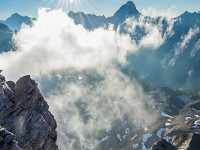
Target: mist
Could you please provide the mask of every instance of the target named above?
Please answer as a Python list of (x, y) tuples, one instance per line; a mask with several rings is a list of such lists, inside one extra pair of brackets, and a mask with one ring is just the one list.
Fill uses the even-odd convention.
[[(94, 30), (88, 31), (81, 25), (75, 25), (72, 19), (69, 18), (66, 13), (60, 10), (51, 10), (43, 8), (38, 11), (38, 17), (31, 27), (24, 25), (20, 31), (14, 35), (13, 40), (18, 50), (0, 54), (0, 68), (4, 70), (3, 73), (7, 79), (16, 81), (19, 77), (28, 74), (39, 82), (39, 86), (42, 92), (50, 106), (50, 110), (56, 118), (58, 126), (58, 146), (62, 149), (93, 149), (106, 140), (111, 140), (112, 137), (121, 141), (120, 137), (127, 137), (128, 133), (137, 130), (141, 130), (148, 131), (148, 127), (158, 121), (158, 113), (162, 106), (155, 107), (155, 100), (150, 91), (145, 91), (141, 82), (136, 80), (134, 77), (124, 73), (123, 69), (128, 65), (127, 58), (129, 54), (136, 54), (143, 49), (148, 49), (155, 50), (164, 44), (167, 36), (174, 34), (167, 28), (165, 34), (161, 26), (157, 26), (153, 24), (144, 22), (142, 18), (136, 24), (132, 19), (126, 20), (126, 24), (131, 28), (126, 29), (135, 31), (134, 23), (145, 29), (145, 34), (138, 42), (128, 34), (123, 34), (118, 30), (114, 30), (112, 25), (108, 28), (99, 28)], [(123, 133), (112, 130), (118, 127), (122, 128)], [(167, 98), (163, 97), (161, 101), (165, 102)], [(132, 64), (133, 69), (135, 64)]]
[(51, 72), (61, 70), (68, 68), (75, 68), (77, 69), (90, 68), (103, 65), (108, 64), (112, 61), (116, 61), (122, 64), (125, 63), (125, 57), (128, 51), (134, 52), (138, 50), (134, 45), (134, 41), (131, 41), (130, 37), (126, 35), (121, 35), (117, 32), (114, 31), (111, 26), (108, 30), (101, 28), (92, 31), (88, 31), (83, 28), (83, 26), (74, 24), (73, 20), (68, 17), (66, 13), (65, 13), (60, 10), (55, 10), (49, 11), (46, 9), (40, 9), (38, 13), (38, 19), (34, 22), (32, 27), (24, 25), (20, 31), (20, 32), (15, 35), (13, 39), (18, 50), (5, 53), (0, 55), (0, 66), (3, 70), (8, 79), (16, 79), (25, 74), (31, 74), (34, 78), (43, 75), (49, 75)]

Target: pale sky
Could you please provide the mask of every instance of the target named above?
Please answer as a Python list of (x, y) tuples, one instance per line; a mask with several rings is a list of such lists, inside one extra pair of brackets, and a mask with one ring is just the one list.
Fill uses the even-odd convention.
[[(0, 0), (0, 19), (5, 19), (14, 13), (18, 13), (22, 15), (26, 15), (34, 17), (36, 17), (38, 8), (43, 7), (54, 9), (63, 7), (62, 8), (67, 11), (72, 10), (76, 11), (78, 10), (86, 12), (84, 13), (89, 13), (99, 15), (112, 16), (117, 9), (122, 5), (128, 1), (126, 0)], [(170, 9), (170, 11), (176, 15), (178, 15), (184, 12), (185, 11), (194, 12), (200, 10), (200, 0), (133, 0), (137, 8), (140, 12), (146, 11), (147, 15), (151, 12), (147, 11), (148, 10), (155, 10), (159, 12), (162, 11), (166, 11)]]

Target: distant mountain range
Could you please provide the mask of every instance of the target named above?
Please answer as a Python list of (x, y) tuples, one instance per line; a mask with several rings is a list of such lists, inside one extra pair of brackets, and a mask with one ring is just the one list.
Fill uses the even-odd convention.
[(128, 1), (127, 3), (120, 7), (120, 9), (112, 16), (107, 18), (104, 16), (97, 16), (93, 14), (94, 15), (88, 14), (86, 14), (82, 12), (78, 12), (76, 13), (72, 11), (70, 11), (68, 15), (73, 19), (76, 24), (81, 24), (87, 29), (91, 30), (99, 27), (108, 25), (109, 24), (114, 24), (115, 28), (116, 29), (120, 23), (124, 22), (127, 18), (132, 17), (138, 18), (140, 15), (139, 11), (137, 10), (135, 5), (132, 1)]
[(14, 14), (13, 14), (8, 18), (4, 21), (2, 20), (0, 20), (0, 52), (12, 50), (10, 49), (14, 49), (13, 43), (12, 41), (12, 37), (13, 33), (19, 31), (21, 28), (22, 24), (30, 25), (30, 26), (32, 25), (32, 21), (36, 19), (35, 18), (31, 18), (27, 16), (22, 16), (16, 13)]
[[(199, 28), (200, 24), (200, 14), (195, 12), (191, 13), (187, 11), (175, 18), (167, 18), (159, 17), (153, 18), (142, 15), (136, 8), (136, 7), (132, 1), (129, 1), (121, 7), (113, 16), (107, 18), (104, 16), (88, 15), (81, 12), (73, 13), (75, 12), (70, 12), (69, 15), (74, 20), (76, 24), (81, 24), (87, 29), (92, 30), (99, 27), (106, 27), (110, 24), (114, 24), (115, 29), (119, 28), (121, 33), (125, 33), (130, 35), (133, 40), (134, 38), (138, 44), (150, 31), (145, 30), (145, 26), (141, 26), (141, 23), (156, 26), (162, 31), (162, 38), (166, 40), (161, 46), (153, 50), (152, 48), (142, 48), (136, 55), (134, 54), (128, 56), (128, 64), (126, 69), (126, 72), (136, 75), (142, 80), (148, 81), (161, 86), (169, 86), (173, 88), (178, 88), (182, 87), (187, 88), (194, 90), (200, 89), (200, 83), (196, 81), (200, 81), (200, 41), (200, 32)], [(133, 18), (128, 22), (131, 23), (136, 22), (135, 32), (128, 31), (127, 28), (131, 26), (126, 22), (123, 22), (128, 18)], [(169, 27), (172, 34), (168, 35), (167, 32), (169, 32)], [(186, 41), (185, 45), (180, 45)], [(169, 22), (173, 22), (173, 24), (169, 24)]]
[(0, 22), (6, 25), (12, 30), (14, 31), (15, 30), (19, 31), (22, 25), (23, 24), (32, 25), (32, 21), (36, 19), (35, 18), (31, 18), (27, 16), (22, 16), (17, 13), (13, 14), (8, 18), (4, 21), (2, 20), (0, 20)]
[[(132, 1), (128, 1), (118, 9), (114, 15), (110, 17), (100, 16), (90, 14), (86, 14), (82, 12), (76, 12), (70, 11), (68, 15), (74, 20), (75, 24), (82, 24), (86, 29), (90, 30), (94, 30), (95, 28), (102, 27), (107, 28), (109, 24), (113, 24), (115, 29), (120, 31), (121, 33), (128, 34), (135, 40), (138, 45), (141, 41), (152, 29), (146, 30), (146, 27), (141, 25), (141, 23), (158, 27), (158, 28), (162, 33), (162, 38), (164, 39), (164, 43), (159, 47), (154, 48), (150, 47), (147, 48), (143, 47), (142, 46), (140, 51), (136, 54), (131, 54), (127, 56), (128, 64), (124, 70), (124, 72), (131, 74), (138, 77), (141, 80), (147, 81), (160, 86), (169, 86), (173, 88), (187, 88), (196, 92), (200, 91), (200, 81), (200, 19), (200, 14), (195, 12), (191, 13), (186, 11), (178, 17), (169, 19), (169, 18), (158, 17), (154, 18), (143, 16), (137, 9), (135, 5)], [(19, 31), (23, 23), (28, 25), (32, 25), (32, 21), (36, 19), (25, 16), (22, 16), (16, 13), (4, 21), (0, 21), (4, 24), (8, 26), (11, 30), (5, 27), (1, 27), (8, 31), (0, 33), (0, 37), (1, 41), (0, 49), (5, 51), (10, 48), (10, 46), (12, 35), (12, 30), (16, 30)], [(126, 19), (129, 19), (129, 23), (133, 23), (136, 22), (135, 27), (135, 32), (127, 29), (133, 26), (133, 25), (127, 23)], [(172, 24), (168, 23), (172, 21)], [(169, 31), (172, 34), (168, 34)]]

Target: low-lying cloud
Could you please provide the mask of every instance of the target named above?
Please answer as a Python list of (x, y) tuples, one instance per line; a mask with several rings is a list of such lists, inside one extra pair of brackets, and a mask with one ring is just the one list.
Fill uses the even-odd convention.
[(131, 41), (130, 37), (126, 35), (121, 35), (117, 32), (116, 32), (111, 28), (107, 30), (100, 28), (93, 31), (88, 31), (80, 25), (75, 25), (72, 19), (69, 18), (65, 13), (60, 10), (49, 11), (46, 9), (40, 9), (38, 19), (34, 22), (32, 27), (26, 26), (22, 27), (21, 31), (14, 36), (14, 41), (17, 47), (17, 51), (13, 51), (6, 53), (0, 55), (0, 68), (4, 69), (4, 74), (10, 79), (17, 78), (25, 74), (30, 74), (35, 77), (42, 75), (50, 74), (52, 71), (61, 70), (65, 69), (70, 67), (80, 69), (94, 67), (103, 65), (108, 64), (112, 61), (117, 61), (121, 63), (125, 63), (125, 57), (128, 51), (134, 52), (138, 49), (134, 45), (134, 41)]
[[(193, 27), (195, 28), (190, 28), (187, 34), (181, 36), (181, 41), (176, 43), (176, 44), (172, 50), (167, 54), (166, 55), (162, 62), (164, 66), (165, 65), (174, 66), (176, 62), (180, 56), (184, 51), (185, 50), (187, 49), (188, 45), (191, 41), (199, 32), (199, 27)], [(191, 51), (190, 56), (193, 57), (196, 55), (194, 54), (198, 51), (199, 45), (198, 47), (198, 42), (197, 42), (194, 47)]]
[(173, 5), (172, 6), (165, 10), (159, 10), (155, 8), (151, 7), (150, 7), (147, 9), (143, 9), (142, 12), (143, 15), (146, 16), (154, 17), (154, 18), (159, 16), (164, 17), (168, 17), (173, 18), (178, 16), (179, 15), (177, 11), (176, 12), (176, 7), (177, 6)]
[[(136, 34), (140, 38), (138, 42), (139, 43), (138, 46), (139, 49), (143, 48), (147, 48), (151, 50), (154, 50), (159, 48), (165, 42), (166, 38), (171, 37), (174, 33), (172, 29), (175, 21), (175, 19), (166, 18), (166, 17), (155, 18), (151, 18), (143, 16), (140, 16), (139, 19), (131, 18), (126, 19), (126, 21), (124, 22), (122, 27), (129, 33), (131, 33), (134, 37)], [(166, 24), (163, 24), (163, 22), (166, 22)], [(164, 30), (165, 26), (167, 26), (166, 29), (165, 28)], [(144, 34), (143, 35), (143, 36), (140, 35)], [(139, 35), (137, 34), (140, 33)]]
[[(139, 45), (128, 35), (121, 34), (117, 31), (112, 30), (112, 26), (108, 29), (101, 28), (90, 31), (84, 29), (82, 25), (75, 25), (73, 21), (65, 13), (60, 10), (54, 10), (40, 9), (37, 20), (33, 22), (33, 26), (31, 27), (24, 25), (20, 31), (14, 37), (14, 41), (18, 50), (0, 54), (0, 68), (4, 70), (4, 74), (8, 79), (17, 80), (21, 75), (30, 74), (33, 78), (37, 78), (41, 84), (43, 79), (56, 74), (59, 79), (58, 81), (52, 78), (53, 85), (41, 85), (49, 89), (48, 93), (42, 93), (46, 95), (46, 99), (50, 105), (50, 110), (56, 118), (58, 125), (58, 145), (63, 149), (69, 149), (75, 141), (76, 146), (81, 146), (86, 149), (92, 149), (101, 142), (95, 139), (106, 139), (110, 136), (105, 137), (103, 133), (105, 132), (107, 126), (111, 126), (116, 129), (119, 124), (131, 124), (137, 122), (137, 126), (141, 128), (141, 124), (149, 125), (156, 121), (157, 116), (154, 112), (155, 107), (154, 100), (151, 94), (145, 92), (139, 82), (123, 73), (122, 66), (126, 64), (126, 56), (130, 53), (134, 53), (144, 46), (154, 48), (160, 47), (165, 39), (161, 35), (162, 31), (158, 27), (140, 22), (141, 26), (148, 27), (146, 36), (141, 41)], [(73, 149), (81, 149), (76, 147)]]

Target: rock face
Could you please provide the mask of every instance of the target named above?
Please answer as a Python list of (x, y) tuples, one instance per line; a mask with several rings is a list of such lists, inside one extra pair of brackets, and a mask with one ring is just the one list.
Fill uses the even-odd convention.
[(3, 150), (20, 150), (20, 149), (16, 140), (15, 139), (13, 134), (9, 132), (5, 129), (1, 127), (0, 128), (0, 149)]
[(137, 10), (135, 5), (132, 1), (128, 1), (127, 3), (120, 7), (120, 8), (114, 15), (114, 17), (119, 17), (121, 19), (125, 17), (125, 18), (128, 17), (135, 16), (139, 16), (140, 14), (138, 10)]
[(1, 110), (0, 117), (0, 126), (4, 127), (7, 131), (11, 132), (12, 137), (16, 137), (15, 138), (18, 143), (18, 146), (22, 149), (46, 150), (57, 150), (58, 148), (56, 144), (57, 134), (56, 130), (57, 125), (55, 120), (52, 114), (48, 111), (49, 107), (46, 101), (45, 101), (38, 88), (37, 83), (28, 76), (21, 77), (16, 84), (11, 81), (6, 81), (4, 77), (0, 74), (0, 112)]
[(176, 150), (176, 148), (171, 144), (164, 139), (162, 140), (157, 142), (152, 148), (152, 150)]
[(178, 137), (176, 137), (172, 144), (169, 143), (164, 139), (156, 143), (152, 148), (152, 150), (199, 150), (200, 146), (199, 140), (200, 142), (200, 136), (199, 134), (189, 133), (183, 133)]
[(176, 146), (177, 149), (180, 150), (182, 149), (187, 150), (199, 150), (200, 148), (200, 136), (199, 134), (189, 133), (184, 133), (182, 134), (174, 140), (173, 145)]

